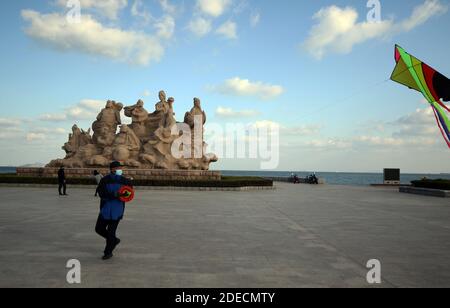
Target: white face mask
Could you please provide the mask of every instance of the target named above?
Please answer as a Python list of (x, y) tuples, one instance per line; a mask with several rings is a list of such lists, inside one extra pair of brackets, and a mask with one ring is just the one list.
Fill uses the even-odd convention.
[(115, 174), (118, 176), (122, 176), (123, 174), (123, 170), (119, 170), (121, 169), (117, 170), (116, 170)]

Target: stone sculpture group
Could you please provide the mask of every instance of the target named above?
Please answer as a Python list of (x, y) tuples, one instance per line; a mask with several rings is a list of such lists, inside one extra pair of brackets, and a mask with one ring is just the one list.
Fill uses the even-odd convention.
[[(175, 101), (172, 97), (167, 99), (164, 91), (160, 91), (159, 96), (160, 101), (156, 104), (154, 112), (150, 114), (144, 107), (144, 103), (141, 99), (133, 106), (124, 107), (123, 104), (112, 101), (108, 101), (105, 108), (100, 112), (92, 126), (92, 130), (85, 131), (74, 125), (68, 141), (62, 148), (66, 153), (66, 158), (52, 161), (47, 167), (85, 168), (107, 167), (113, 159), (119, 161), (129, 168), (144, 169), (187, 170), (209, 170), (210, 164), (219, 160), (215, 154), (207, 154), (206, 150), (207, 146), (203, 139), (203, 126), (206, 122), (206, 113), (202, 110), (200, 99), (194, 98), (194, 106), (191, 111), (186, 113), (183, 124), (189, 128), (192, 142), (178, 142), (183, 135), (183, 131), (178, 130), (179, 124), (176, 120), (173, 105)], [(129, 125), (122, 125), (120, 114), (122, 110), (133, 122)], [(175, 147), (178, 153), (172, 153)], [(200, 125), (200, 129), (196, 126)]]

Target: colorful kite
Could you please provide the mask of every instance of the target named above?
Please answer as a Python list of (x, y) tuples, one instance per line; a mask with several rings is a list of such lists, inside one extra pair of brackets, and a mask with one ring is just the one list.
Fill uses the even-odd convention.
[(400, 46), (396, 45), (395, 50), (395, 59), (397, 64), (391, 77), (392, 80), (422, 93), (425, 97), (432, 107), (439, 127), (450, 149), (450, 120), (446, 113), (446, 112), (450, 112), (450, 108), (443, 103), (450, 101), (450, 80), (429, 66), (413, 56), (409, 54), (403, 49)]

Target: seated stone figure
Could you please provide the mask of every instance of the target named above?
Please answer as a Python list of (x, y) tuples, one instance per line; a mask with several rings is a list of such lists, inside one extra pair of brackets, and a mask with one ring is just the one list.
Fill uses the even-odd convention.
[(173, 104), (175, 103), (175, 99), (172, 97), (171, 96), (168, 100), (168, 109), (165, 115), (164, 120), (162, 124), (163, 127), (168, 129), (172, 129), (172, 128), (177, 122), (175, 118), (174, 108)]
[(201, 100), (198, 98), (194, 98), (194, 106), (191, 110), (191, 111), (186, 113), (185, 116), (184, 122), (190, 126), (192, 128), (194, 128), (195, 121), (196, 117), (201, 117), (201, 120), (199, 124), (203, 125), (205, 124), (207, 120), (206, 113), (202, 110), (201, 105)]
[(141, 147), (141, 143), (139, 139), (131, 128), (126, 125), (121, 125), (120, 132), (115, 139), (113, 147), (113, 159), (118, 161), (122, 161), (126, 165), (135, 167), (140, 165), (137, 161)]
[(132, 124), (129, 126), (142, 141), (149, 138), (150, 133), (147, 128), (147, 124), (148, 118), (149, 113), (147, 111), (144, 107), (144, 102), (140, 99), (134, 106), (125, 107), (125, 116), (132, 118)]
[(98, 140), (101, 139), (101, 144), (107, 146), (112, 144), (105, 144), (107, 140), (109, 143), (114, 137), (117, 131), (118, 126), (122, 124), (121, 120), (120, 113), (123, 108), (123, 104), (114, 102), (116, 101), (109, 101), (107, 102), (106, 106), (99, 114), (96, 121), (92, 125), (94, 133), (93, 139), (94, 143), (98, 143)]
[(96, 144), (101, 148), (105, 148), (110, 147), (113, 145), (115, 138), (116, 134), (111, 132), (110, 128), (106, 127), (101, 127), (97, 130), (97, 134), (95, 140), (96, 140)]
[(68, 142), (64, 144), (65, 145), (61, 148), (66, 152), (66, 158), (70, 158), (74, 156), (81, 146), (82, 142), (82, 133), (80, 129), (79, 129), (77, 125), (72, 126), (72, 132), (73, 133), (69, 134), (69, 138)]
[(168, 102), (167, 101), (166, 94), (163, 90), (159, 92), (159, 97), (160, 101), (155, 105), (155, 111), (151, 114), (149, 114), (147, 123), (147, 127), (148, 131), (154, 133), (159, 127), (164, 126), (165, 121), (166, 119), (166, 115), (170, 108), (170, 106)]

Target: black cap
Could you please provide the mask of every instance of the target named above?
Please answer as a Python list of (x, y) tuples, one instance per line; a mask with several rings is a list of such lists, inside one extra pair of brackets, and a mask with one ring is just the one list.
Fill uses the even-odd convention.
[(112, 162), (110, 165), (110, 169), (122, 167), (122, 164), (120, 162), (116, 161)]

